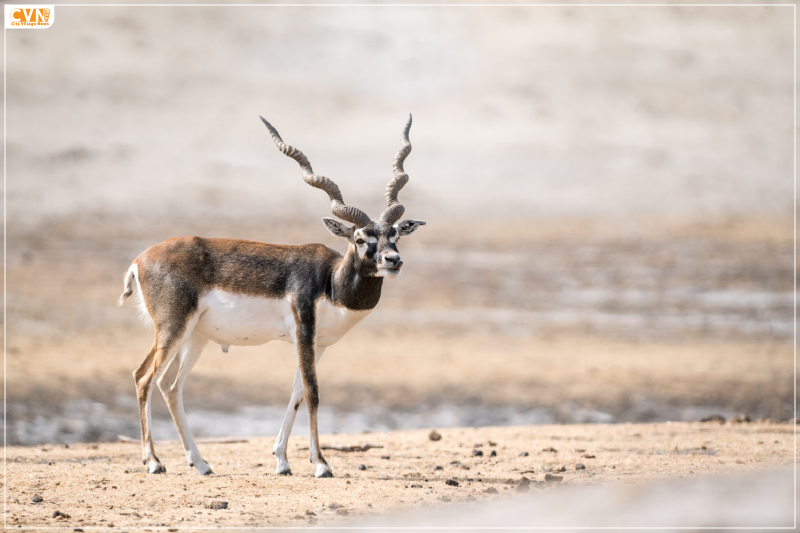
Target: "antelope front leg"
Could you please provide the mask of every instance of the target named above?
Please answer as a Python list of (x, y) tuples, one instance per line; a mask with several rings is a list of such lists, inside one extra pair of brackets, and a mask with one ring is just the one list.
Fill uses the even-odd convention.
[[(286, 456), (288, 441), (298, 410), (304, 399), (304, 391), (301, 371), (299, 365), (295, 375), (292, 387), (292, 391), (284, 421), (273, 448), (273, 455), (275, 455), (277, 461), (276, 474), (281, 475), (292, 475), (291, 469)], [(325, 349), (324, 347), (318, 347), (316, 351), (315, 361), (318, 362)]]
[(319, 441), (317, 425), (317, 415), (319, 403), (319, 393), (315, 365), (316, 360), (315, 353), (316, 336), (315, 327), (315, 311), (313, 302), (305, 303), (295, 304), (294, 315), (296, 325), (295, 344), (309, 417), (310, 441), (310, 460), (316, 467), (316, 477), (333, 477), (330, 467), (322, 456)]

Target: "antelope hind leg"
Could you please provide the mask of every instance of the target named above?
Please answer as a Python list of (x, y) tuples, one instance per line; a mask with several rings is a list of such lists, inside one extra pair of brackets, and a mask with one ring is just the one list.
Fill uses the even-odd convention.
[(208, 339), (195, 334), (184, 344), (178, 355), (171, 360), (164, 373), (157, 382), (178, 430), (189, 466), (195, 467), (201, 475), (211, 475), (213, 471), (206, 461), (202, 458), (194, 440), (185, 413), (182, 396), (183, 388), (186, 379), (200, 357)]

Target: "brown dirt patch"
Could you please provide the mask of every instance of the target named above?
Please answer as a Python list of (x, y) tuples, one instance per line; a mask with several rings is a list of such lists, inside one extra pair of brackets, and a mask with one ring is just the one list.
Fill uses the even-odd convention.
[[(201, 478), (186, 463), (179, 443), (159, 443), (156, 448), (169, 473), (149, 476), (139, 462), (139, 444), (117, 443), (8, 448), (7, 517), (9, 526), (36, 527), (158, 527), (229, 527), (334, 524), (346, 517), (363, 516), (406, 508), (500, 498), (532, 498), (556, 485), (596, 483), (635, 484), (657, 479), (691, 477), (717, 473), (756, 471), (793, 464), (793, 425), (766, 423), (667, 423), (643, 424), (458, 428), (439, 430), (444, 438), (435, 442), (428, 439), (429, 430), (351, 435), (322, 435), (322, 444), (382, 443), (385, 448), (353, 453), (327, 451), (336, 478), (316, 480), (307, 459), (306, 438), (291, 437), (288, 454), (296, 475), (287, 478), (273, 474), (274, 461), (269, 452), (274, 439), (250, 439), (245, 442), (200, 444), (204, 457), (212, 463), (216, 474)], [(549, 470), (564, 466), (562, 482), (544, 482)], [(228, 501), (227, 510), (208, 509), (207, 501)], [(532, 480), (528, 492), (516, 491), (522, 477)], [(458, 486), (446, 485), (446, 480), (458, 480)], [(51, 516), (58, 510), (70, 518)], [(475, 456), (473, 450), (482, 450), (484, 456)], [(584, 464), (586, 469), (576, 470), (576, 463)], [(31, 503), (37, 494), (43, 501)]]

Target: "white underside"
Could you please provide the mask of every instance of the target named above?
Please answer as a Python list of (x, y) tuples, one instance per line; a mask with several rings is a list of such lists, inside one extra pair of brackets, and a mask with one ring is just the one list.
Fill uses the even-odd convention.
[[(200, 297), (197, 314), (198, 318), (194, 331), (223, 346), (226, 352), (229, 345), (242, 346), (252, 346), (261, 345), (274, 340), (281, 340), (294, 343), (295, 322), (289, 297), (276, 299), (243, 295), (212, 288)], [(321, 297), (316, 304), (316, 346), (329, 346), (337, 342), (351, 329), (369, 314), (370, 310), (357, 311), (335, 306), (325, 299)], [(146, 323), (152, 324), (138, 284), (138, 271), (137, 276), (137, 302), (140, 314)]]

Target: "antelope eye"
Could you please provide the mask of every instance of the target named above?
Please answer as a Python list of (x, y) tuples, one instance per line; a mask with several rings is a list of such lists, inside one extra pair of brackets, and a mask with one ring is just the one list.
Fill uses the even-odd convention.
[(362, 239), (357, 239), (356, 242), (357, 245), (362, 245), (366, 242)]

